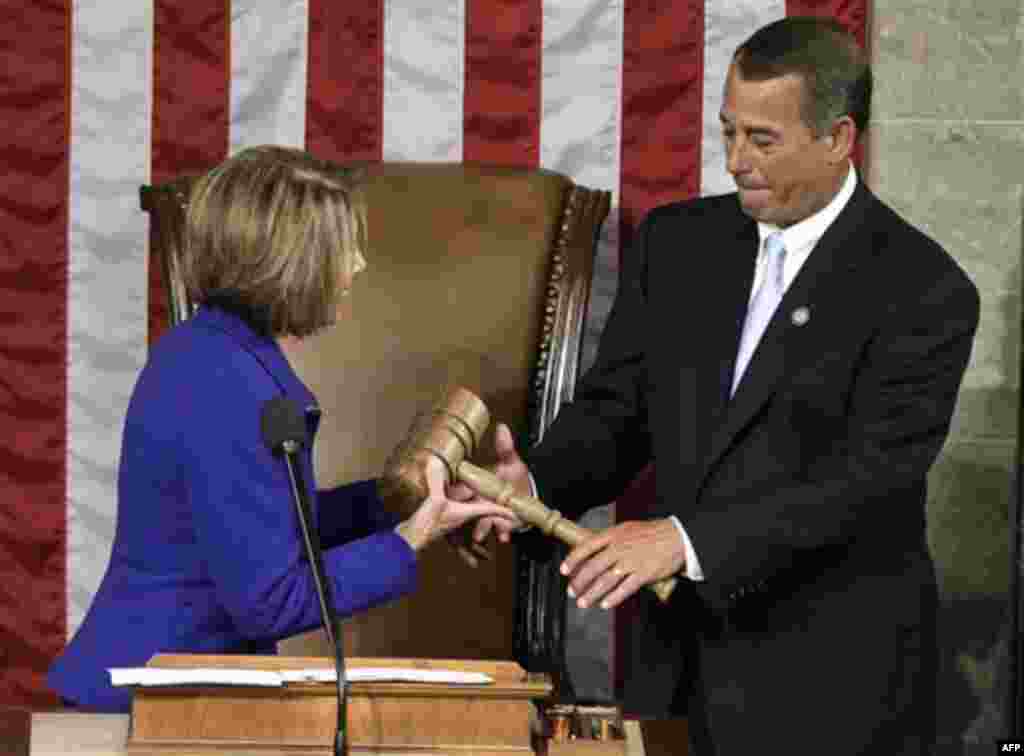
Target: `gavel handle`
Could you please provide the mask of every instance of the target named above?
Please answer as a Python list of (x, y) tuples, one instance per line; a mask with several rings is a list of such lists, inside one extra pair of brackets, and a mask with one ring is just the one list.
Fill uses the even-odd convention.
[[(577, 545), (594, 533), (565, 518), (556, 510), (550, 509), (537, 498), (515, 494), (511, 485), (494, 474), (469, 462), (462, 461), (455, 472), (459, 480), (481, 495), (512, 510), (524, 521), (539, 528), (544, 532), (573, 547)], [(667, 602), (675, 588), (678, 580), (674, 577), (669, 577), (648, 585), (662, 602)]]

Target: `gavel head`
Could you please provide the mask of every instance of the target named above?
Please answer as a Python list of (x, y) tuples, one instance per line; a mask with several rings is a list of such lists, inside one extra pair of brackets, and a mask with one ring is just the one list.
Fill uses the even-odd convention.
[(483, 401), (472, 392), (462, 386), (451, 386), (442, 392), (441, 398), (426, 411), (416, 415), (405, 438), (399, 443), (389, 458), (379, 485), (380, 496), (393, 511), (406, 515), (414, 511), (428, 494), (426, 466), (429, 459), (438, 458), (445, 466), (449, 483), (456, 480), (459, 463), (473, 455), (490, 423), (489, 411)]

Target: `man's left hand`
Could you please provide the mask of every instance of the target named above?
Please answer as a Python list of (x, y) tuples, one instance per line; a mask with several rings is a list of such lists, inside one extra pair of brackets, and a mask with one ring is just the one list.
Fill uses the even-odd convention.
[(562, 563), (561, 572), (570, 579), (569, 595), (576, 598), (579, 608), (585, 608), (600, 603), (601, 608), (608, 609), (616, 607), (644, 586), (683, 571), (685, 561), (683, 539), (674, 523), (669, 518), (646, 521), (630, 521), (622, 523), (596, 534), (574, 548)]

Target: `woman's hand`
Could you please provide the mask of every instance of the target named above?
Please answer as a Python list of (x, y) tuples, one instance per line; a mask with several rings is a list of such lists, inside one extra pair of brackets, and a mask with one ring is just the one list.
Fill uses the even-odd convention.
[(431, 458), (427, 463), (425, 471), (428, 485), (428, 496), (411, 516), (396, 527), (396, 532), (405, 539), (415, 551), (419, 551), (437, 539), (454, 531), (472, 520), (484, 517), (503, 522), (517, 519), (511, 510), (491, 502), (478, 498), (466, 501), (449, 498), (446, 494), (446, 469), (439, 459)]

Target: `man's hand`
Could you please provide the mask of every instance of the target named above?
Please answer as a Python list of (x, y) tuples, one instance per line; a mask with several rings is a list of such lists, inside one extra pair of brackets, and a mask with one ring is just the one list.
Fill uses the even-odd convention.
[[(503, 516), (484, 516), (459, 531), (450, 534), (448, 540), (467, 564), (475, 568), (480, 560), (490, 558), (490, 553), (484, 544), (493, 531), (501, 543), (508, 543), (512, 533), (527, 526), (512, 510), (503, 509)], [(495, 438), (496, 464), (489, 469), (501, 479), (511, 484), (517, 494), (530, 496), (529, 471), (516, 450), (511, 431), (505, 423), (499, 423), (496, 428)], [(454, 500), (477, 504), (491, 501), (481, 497), (463, 483), (449, 486), (447, 496)]]
[(616, 607), (644, 586), (683, 571), (685, 563), (683, 539), (675, 525), (669, 518), (646, 521), (627, 521), (596, 534), (574, 548), (562, 563), (561, 573), (570, 579), (569, 595), (577, 599), (577, 604), (581, 609), (600, 603), (601, 608), (610, 609)]

